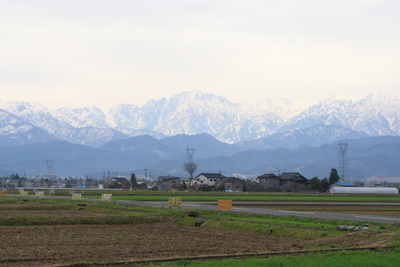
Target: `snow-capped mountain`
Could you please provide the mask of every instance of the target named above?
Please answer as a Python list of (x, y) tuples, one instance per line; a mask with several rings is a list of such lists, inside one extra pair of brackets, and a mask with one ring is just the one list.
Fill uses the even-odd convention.
[(126, 134), (126, 129), (149, 129), (170, 136), (178, 134), (186, 134), (207, 133), (224, 142), (233, 143), (242, 140), (249, 140), (258, 138), (269, 135), (283, 125), (288, 118), (301, 112), (306, 107), (305, 103), (291, 99), (279, 99), (267, 100), (255, 105), (232, 103), (227, 100), (223, 97), (205, 93), (196, 90), (192, 91), (180, 93), (175, 95), (168, 100), (164, 98), (156, 101), (151, 100), (141, 108), (133, 105), (122, 104), (111, 109), (109, 113), (109, 123)]
[[(334, 96), (312, 105), (297, 100), (285, 98), (268, 99), (254, 105), (237, 103), (232, 103), (223, 97), (195, 90), (176, 94), (169, 99), (149, 100), (144, 106), (140, 107), (130, 104), (121, 104), (111, 108), (107, 114), (95, 107), (87, 107), (76, 109), (60, 108), (56, 110), (50, 110), (36, 102), (18, 102), (0, 101), (0, 108), (13, 115), (23, 123), (39, 129), (50, 136), (42, 138), (56, 138), (74, 143), (95, 146), (99, 146), (107, 142), (147, 134), (159, 139), (168, 136), (183, 134), (191, 135), (195, 134), (206, 133), (224, 142), (233, 143), (253, 140), (262, 138), (263, 147), (274, 147), (278, 144), (294, 147), (299, 145), (312, 144), (316, 145), (341, 139), (386, 135), (400, 135), (400, 102), (398, 98), (381, 94), (372, 94), (360, 99), (351, 99)], [(7, 129), (15, 129), (11, 127), (7, 128), (7, 120), (3, 120), (3, 131), (0, 136), (7, 136)]]
[(333, 97), (323, 100), (308, 108), (303, 112), (298, 115), (291, 118), (279, 131), (283, 131), (303, 129), (320, 124), (341, 126), (354, 131), (366, 133), (368, 136), (391, 135), (400, 135), (400, 98), (389, 96), (382, 94), (372, 94), (357, 100), (346, 99), (337, 97)]
[(101, 128), (110, 128), (106, 120), (106, 116), (99, 108), (93, 107), (90, 108), (88, 107), (76, 109), (71, 110), (67, 108), (63, 107), (52, 112), (52, 116), (58, 120), (67, 123), (72, 126), (76, 128), (90, 127)]
[(8, 112), (0, 109), (0, 146), (6, 146), (19, 145), (28, 143), (43, 142), (47, 142), (53, 140), (57, 140), (56, 137), (48, 133), (44, 130), (24, 120), (19, 117)]

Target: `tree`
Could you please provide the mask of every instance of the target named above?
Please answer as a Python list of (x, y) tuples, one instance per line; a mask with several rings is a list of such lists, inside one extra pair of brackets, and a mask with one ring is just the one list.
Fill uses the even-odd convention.
[(322, 189), (321, 188), (321, 180), (317, 177), (312, 177), (314, 178), (310, 179), (310, 185), (311, 189), (318, 190)]
[(197, 169), (197, 164), (193, 162), (186, 162), (188, 163), (184, 163), (184, 170), (189, 174), (190, 180), (190, 182), (193, 178), (193, 174)]
[(188, 187), (185, 182), (184, 180), (181, 185), (181, 190), (183, 190), (183, 191), (188, 189)]
[(332, 184), (333, 184), (339, 181), (340, 179), (340, 178), (336, 169), (332, 168), (330, 174), (329, 179), (329, 183)]
[(134, 173), (133, 172), (130, 179), (131, 185), (133, 188), (138, 187), (138, 185), (136, 177)]
[(323, 191), (327, 191), (329, 188), (329, 184), (330, 186), (329, 180), (327, 178), (323, 178), (321, 181), (321, 187)]

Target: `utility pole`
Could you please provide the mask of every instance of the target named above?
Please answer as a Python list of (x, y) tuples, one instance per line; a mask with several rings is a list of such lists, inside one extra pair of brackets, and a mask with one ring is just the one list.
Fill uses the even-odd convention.
[(108, 175), (107, 182), (107, 188), (109, 188), (109, 179), (110, 171), (107, 171)]
[(130, 179), (130, 194), (132, 194), (132, 177), (133, 173), (132, 172)]

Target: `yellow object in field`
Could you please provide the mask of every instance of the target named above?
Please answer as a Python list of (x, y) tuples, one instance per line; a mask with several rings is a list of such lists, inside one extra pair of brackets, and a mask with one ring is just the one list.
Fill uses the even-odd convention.
[(177, 206), (179, 209), (181, 206), (181, 198), (169, 198), (168, 204), (170, 208), (173, 206)]
[(231, 210), (232, 208), (232, 200), (218, 200), (218, 210)]
[(74, 193), (76, 194), (72, 194), (72, 200), (81, 200), (82, 198), (82, 194), (78, 193)]
[(102, 194), (102, 199), (103, 203), (105, 201), (111, 202), (112, 200), (112, 194)]

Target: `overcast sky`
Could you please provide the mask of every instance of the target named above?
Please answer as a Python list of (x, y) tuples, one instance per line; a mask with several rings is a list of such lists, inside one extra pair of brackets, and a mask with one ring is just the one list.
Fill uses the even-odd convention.
[(400, 96), (400, 1), (370, 0), (317, 0), (223, 1), (119, 0), (107, 1), (63, 0), (36, 1), (0, 0), (0, 99), (11, 100), (37, 101), (52, 109), (64, 106), (71, 108), (97, 106), (106, 111), (117, 104), (126, 103), (142, 106), (150, 99), (168, 98), (177, 93), (194, 89), (223, 96), (232, 102), (256, 103), (269, 98), (282, 97), (317, 100), (336, 94), (358, 97), (377, 92)]

